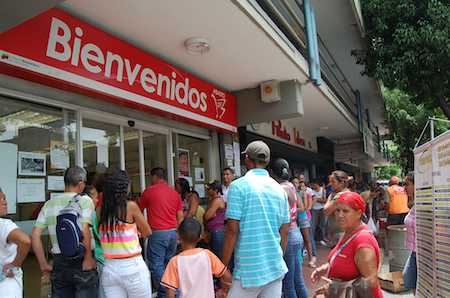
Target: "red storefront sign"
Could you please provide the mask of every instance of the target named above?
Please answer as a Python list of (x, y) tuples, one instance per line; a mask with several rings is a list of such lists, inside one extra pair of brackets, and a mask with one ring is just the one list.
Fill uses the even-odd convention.
[(12, 75), (22, 77), (59, 88), (74, 89), (84, 93), (97, 95), (101, 98), (141, 109), (149, 109), (165, 115), (207, 125), (222, 130), (236, 132), (237, 121), (235, 96), (216, 87), (149, 54), (58, 9), (54, 8), (39, 15), (23, 23), (0, 35), (0, 71)]

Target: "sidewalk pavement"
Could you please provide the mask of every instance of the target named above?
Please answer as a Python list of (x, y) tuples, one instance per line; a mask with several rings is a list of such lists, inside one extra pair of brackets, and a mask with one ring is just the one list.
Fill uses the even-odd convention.
[[(308, 266), (307, 260), (306, 258), (303, 264), (303, 272), (306, 285), (308, 289), (309, 297), (312, 297), (316, 289), (323, 285), (323, 282), (318, 284), (312, 284), (310, 277), (313, 269)], [(318, 266), (326, 262), (328, 253), (331, 250), (322, 246), (318, 243), (317, 246), (318, 250), (317, 263)], [(383, 290), (384, 298), (413, 298), (414, 296), (411, 291), (407, 292), (399, 293), (392, 293)], [(389, 272), (389, 261), (387, 257), (383, 257), (383, 262), (381, 272)]]

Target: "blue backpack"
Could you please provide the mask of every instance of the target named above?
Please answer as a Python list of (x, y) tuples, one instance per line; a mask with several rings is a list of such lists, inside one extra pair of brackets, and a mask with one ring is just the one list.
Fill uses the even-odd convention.
[(72, 257), (83, 256), (85, 251), (85, 247), (82, 243), (83, 239), (82, 226), (80, 222), (81, 212), (81, 207), (79, 202), (82, 195), (76, 194), (70, 201), (67, 206), (62, 209), (59, 213), (57, 217), (56, 230), (56, 235), (59, 247), (62, 255), (66, 257)]

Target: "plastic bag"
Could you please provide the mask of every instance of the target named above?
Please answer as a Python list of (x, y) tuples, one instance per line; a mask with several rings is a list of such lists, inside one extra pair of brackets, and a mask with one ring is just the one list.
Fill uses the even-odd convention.
[(370, 218), (367, 224), (369, 229), (374, 235), (378, 235), (379, 231), (379, 228), (375, 223), (373, 219), (374, 218)]

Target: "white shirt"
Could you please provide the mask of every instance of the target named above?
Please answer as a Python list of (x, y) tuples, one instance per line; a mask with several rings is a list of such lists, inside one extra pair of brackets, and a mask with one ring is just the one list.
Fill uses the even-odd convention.
[[(323, 197), (323, 193), (324, 191), (322, 187), (321, 187), (319, 191), (312, 190), (312, 196), (314, 200), (314, 198), (321, 199)], [(324, 208), (325, 204), (323, 203), (315, 202), (312, 207), (312, 209), (316, 210), (320, 210)]]
[(227, 196), (230, 186), (230, 185), (228, 186), (222, 185), (222, 191), (223, 197), (222, 195), (224, 202), (225, 200), (225, 204), (227, 201)]
[(17, 254), (17, 245), (12, 243), (8, 243), (7, 239), (10, 233), (14, 230), (18, 228), (18, 227), (12, 220), (0, 218), (0, 263), (3, 267), (3, 265), (11, 263), (15, 258)]

